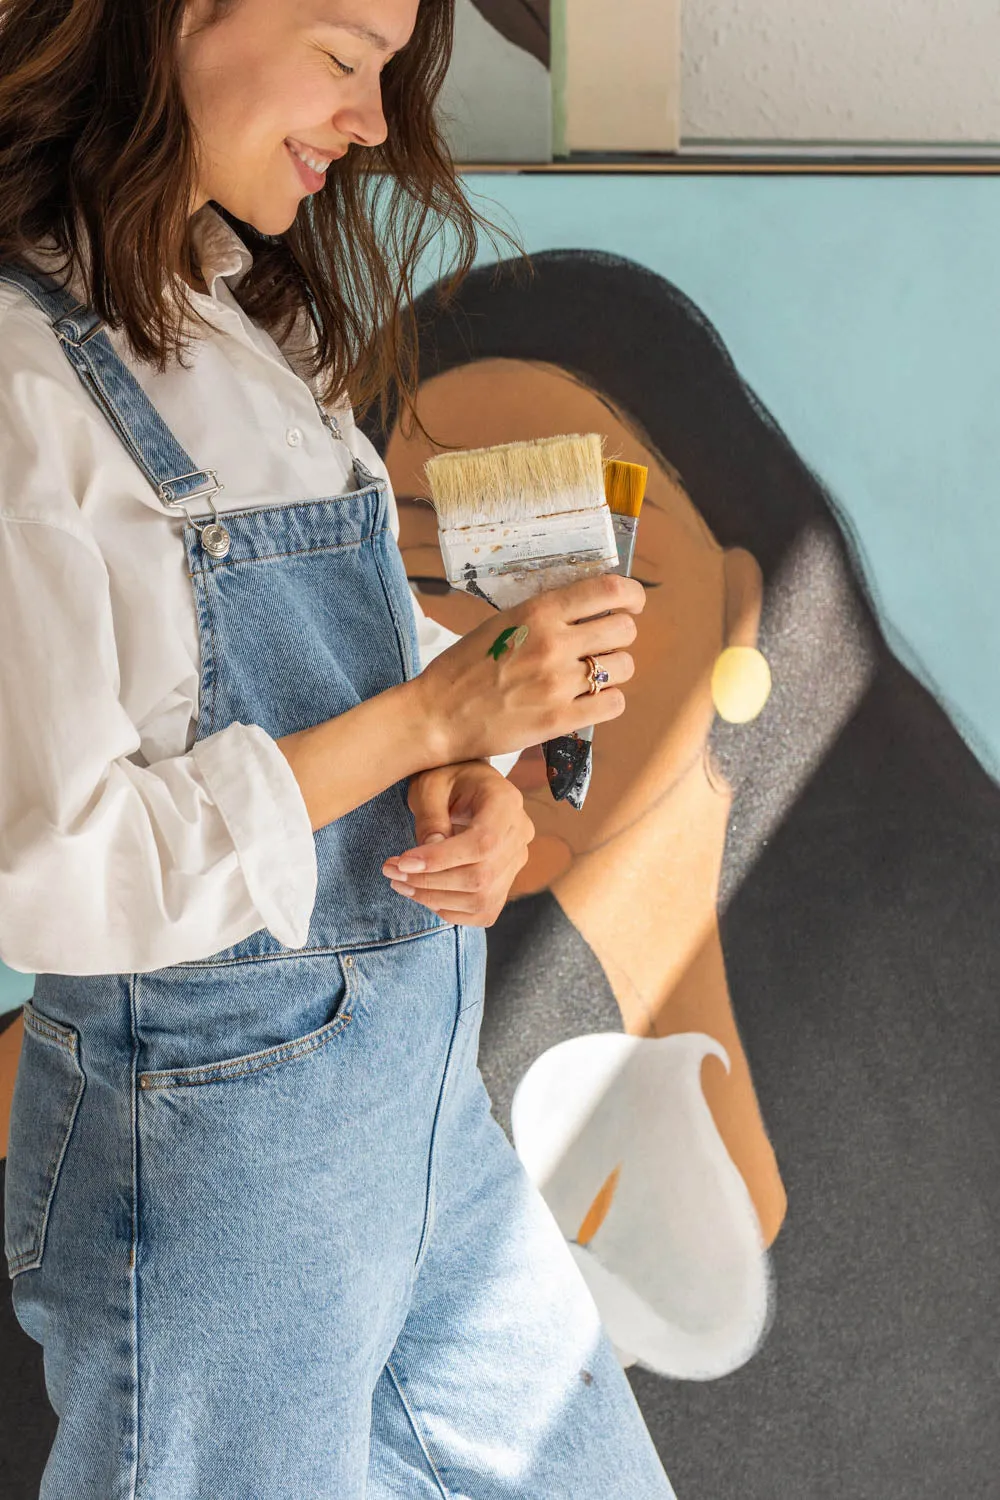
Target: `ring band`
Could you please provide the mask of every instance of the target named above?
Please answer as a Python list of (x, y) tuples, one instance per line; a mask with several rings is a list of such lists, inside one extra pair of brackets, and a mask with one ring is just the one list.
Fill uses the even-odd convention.
[(610, 680), (610, 675), (607, 670), (599, 666), (597, 661), (593, 656), (587, 655), (584, 660), (588, 667), (589, 694), (593, 695), (598, 693)]

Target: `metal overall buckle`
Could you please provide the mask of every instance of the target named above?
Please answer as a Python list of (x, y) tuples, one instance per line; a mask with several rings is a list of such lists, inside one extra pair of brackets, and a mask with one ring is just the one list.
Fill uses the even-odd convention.
[[(204, 469), (175, 477), (158, 485), (157, 492), (162, 504), (169, 506), (185, 506), (195, 500), (206, 498), (211, 508), (214, 520), (202, 525), (185, 510), (185, 514), (198, 533), (200, 544), (212, 558), (224, 558), (231, 548), (231, 535), (221, 522), (212, 497), (226, 486), (217, 480), (216, 470)], [(202, 473), (212, 476), (213, 484), (184, 497), (170, 497), (165, 492), (165, 486)]]

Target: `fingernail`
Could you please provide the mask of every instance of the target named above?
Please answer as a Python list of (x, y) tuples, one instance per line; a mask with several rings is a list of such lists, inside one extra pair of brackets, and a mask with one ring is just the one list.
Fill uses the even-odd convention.
[(396, 864), (399, 871), (403, 873), (418, 873), (424, 871), (425, 867), (425, 862), (418, 858), (410, 856), (404, 856), (396, 859)]
[(401, 882), (393, 880), (391, 883), (393, 889), (401, 895), (409, 897), (413, 896), (415, 892), (415, 888)]
[(444, 841), (445, 835), (441, 833), (433, 833), (427, 837), (424, 843), (429, 844)]

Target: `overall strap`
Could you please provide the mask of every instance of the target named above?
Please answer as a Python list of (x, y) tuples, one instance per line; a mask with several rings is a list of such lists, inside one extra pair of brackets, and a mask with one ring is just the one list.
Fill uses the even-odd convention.
[(209, 498), (223, 488), (214, 470), (198, 469), (173, 435), (123, 361), (116, 354), (96, 313), (45, 273), (13, 263), (1, 263), (0, 279), (23, 290), (48, 318), (67, 358), (91, 396), (99, 403), (120, 438), (146, 476), (162, 505), (175, 507), (196, 499)]
[[(88, 392), (97, 402), (144, 473), (162, 505), (176, 508), (197, 500), (207, 500), (215, 517), (210, 527), (200, 528), (186, 512), (202, 536), (203, 543), (213, 555), (224, 555), (228, 539), (211, 498), (225, 487), (214, 469), (198, 469), (113, 348), (95, 311), (39, 269), (9, 262), (0, 264), (0, 280), (22, 289), (48, 318), (63, 350)], [(358, 488), (374, 485), (383, 490), (385, 482), (374, 477), (360, 459), (351, 454)], [(314, 397), (319, 415), (335, 439), (343, 441), (338, 421)]]

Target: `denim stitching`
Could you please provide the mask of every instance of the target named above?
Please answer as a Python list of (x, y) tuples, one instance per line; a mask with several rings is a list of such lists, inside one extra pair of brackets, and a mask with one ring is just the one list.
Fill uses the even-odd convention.
[(461, 1022), (462, 973), (460, 933), (456, 927), (456, 953), (458, 1004), (450, 1038), (437, 1100), (429, 1147), (425, 1211), (420, 1240), (414, 1264), (414, 1273), (418, 1273), (426, 1253), (435, 1217), (436, 1204), (433, 1192), (435, 1178), (437, 1133), (444, 1098), (450, 1076), (456, 1038)]
[(240, 1060), (239, 1064), (228, 1068), (226, 1064), (210, 1064), (191, 1070), (186, 1069), (145, 1072), (139, 1075), (140, 1088), (145, 1091), (162, 1088), (186, 1088), (243, 1076), (266, 1070), (309, 1054), (323, 1047), (344, 1029), (352, 1018), (352, 1013), (346, 1012), (337, 1017), (318, 1038), (282, 1044), (277, 1048), (252, 1055), (252, 1059), (264, 1059), (251, 1064), (251, 1058)]
[(56, 1133), (57, 1150), (44, 1175), (44, 1180), (48, 1185), (48, 1191), (40, 1224), (34, 1234), (32, 1244), (10, 1261), (9, 1269), (11, 1277), (23, 1270), (36, 1267), (40, 1264), (52, 1202), (85, 1086), (85, 1078), (76, 1056), (75, 1036), (70, 1046), (57, 1034), (48, 1030), (49, 1025), (26, 1006), (24, 1012), (29, 1029), (36, 1029), (40, 1037), (48, 1037), (72, 1059), (76, 1076), (73, 1090), (66, 1105)]
[(140, 1439), (140, 1420), (138, 1298), (137, 1259), (138, 1241), (138, 1124), (137, 1093), (134, 1086), (139, 1050), (139, 1037), (136, 996), (136, 975), (132, 973), (129, 977), (129, 1009), (132, 1034), (132, 1070), (133, 1086), (130, 1107), (132, 1134), (131, 1148), (132, 1192), (131, 1238), (128, 1287), (130, 1314), (130, 1352), (132, 1360), (132, 1410), (134, 1445), (131, 1460), (130, 1500), (137, 1500)]
[[(128, 452), (146, 476), (146, 463), (140, 450), (137, 446), (127, 425), (119, 417), (117, 403), (104, 379), (104, 374), (99, 365), (96, 347), (93, 363), (87, 355), (80, 352), (76, 345), (79, 338), (79, 326), (73, 323), (76, 340), (70, 339), (67, 351), (70, 360), (82, 377), (85, 385), (90, 387), (100, 409), (109, 419)], [(66, 347), (62, 329), (54, 324), (54, 330), (61, 343)], [(108, 342), (105, 333), (96, 335), (97, 339)]]
[[(200, 578), (200, 586), (194, 589), (195, 600), (200, 626), (202, 619), (206, 620), (211, 647), (208, 661), (202, 651), (200, 658), (198, 729), (207, 719), (205, 736), (196, 735), (196, 739), (206, 737), (213, 731), (215, 719), (217, 672), (217, 656), (213, 615), (210, 603), (207, 584), (208, 575), (202, 555), (202, 565), (187, 573), (188, 578), (197, 585)], [(185, 525), (185, 545), (189, 535), (193, 535), (193, 528)]]
[(409, 638), (404, 645), (404, 628), (393, 602), (391, 589), (385, 574), (384, 560), (379, 556), (379, 550), (374, 544), (374, 535), (372, 539), (372, 554), (389, 614), (393, 624), (404, 680), (410, 680), (413, 675), (413, 664), (410, 660), (410, 645)]
[(68, 1028), (59, 1028), (56, 1023), (43, 1019), (38, 1012), (30, 1008), (30, 1003), (23, 1009), (23, 1019), (25, 1024), (39, 1035), (47, 1038), (68, 1052), (76, 1061), (77, 1051), (77, 1036)]
[[(227, 968), (231, 966), (292, 960), (310, 955), (335, 955), (345, 952), (359, 952), (388, 947), (404, 942), (416, 940), (432, 934), (446, 931), (456, 924), (444, 923), (419, 929), (413, 933), (361, 942), (349, 942), (335, 946), (315, 946), (310, 948), (292, 949), (277, 953), (200, 961), (184, 961), (168, 966), (169, 970), (179, 969), (192, 970)], [(149, 973), (157, 973), (163, 970), (154, 970)]]
[[(213, 559), (206, 570), (208, 574), (220, 569), (232, 569), (287, 557), (333, 552), (360, 547), (372, 539), (373, 532), (359, 539), (347, 542), (295, 549), (280, 553), (235, 559)], [(224, 521), (226, 513), (222, 512), (219, 519)], [(195, 573), (188, 573), (189, 578), (195, 578)], [(197, 570), (205, 574), (206, 569)]]
[(401, 1382), (394, 1369), (390, 1360), (386, 1362), (385, 1368), (396, 1390), (410, 1423), (411, 1428), (425, 1458), (444, 1500), (451, 1500), (450, 1493), (446, 1488), (438, 1468), (430, 1452), (426, 1441), (418, 1427), (415, 1416), (403, 1391)]
[[(211, 647), (211, 672), (209, 680), (209, 693), (210, 707), (208, 725), (208, 735), (214, 731), (216, 707), (218, 696), (217, 690), (218, 678), (216, 641), (214, 623), (214, 615), (208, 585), (209, 571), (202, 567), (202, 602), (208, 624)], [(202, 662), (202, 682), (206, 677), (205, 666)]]

